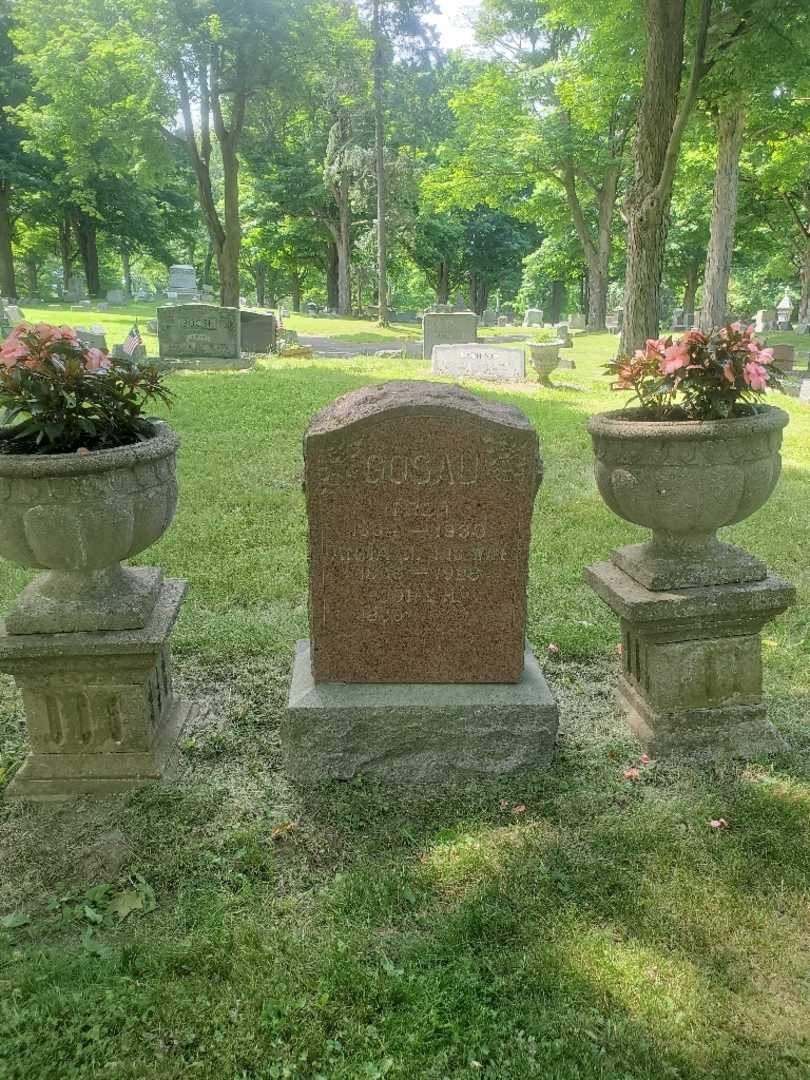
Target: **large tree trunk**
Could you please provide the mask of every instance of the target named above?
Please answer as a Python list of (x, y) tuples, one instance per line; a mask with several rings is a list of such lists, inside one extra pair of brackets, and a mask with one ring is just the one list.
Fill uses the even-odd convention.
[(338, 310), (339, 303), (338, 284), (338, 253), (336, 244), (333, 241), (327, 244), (326, 263), (326, 278), (327, 306), (330, 311), (334, 311)]
[(26, 287), (29, 296), (33, 297), (38, 295), (38, 284), (39, 262), (34, 254), (28, 253), (24, 258), (24, 263), (26, 274)]
[(97, 233), (95, 221), (85, 214), (80, 212), (76, 219), (76, 227), (77, 241), (84, 271), (88, 294), (91, 297), (98, 297), (100, 288), (99, 265), (97, 243)]
[(263, 261), (259, 261), (256, 265), (254, 271), (254, 277), (256, 290), (257, 306), (261, 307), (265, 307), (266, 290), (266, 267)]
[(300, 274), (297, 268), (292, 271), (291, 278), (291, 303), (294, 312), (299, 313), (301, 308), (301, 283)]
[(745, 106), (742, 98), (729, 98), (722, 103), (717, 118), (718, 149), (710, 232), (703, 288), (700, 328), (705, 331), (724, 326), (727, 320), (727, 296), (736, 223), (739, 160), (743, 142), (745, 119)]
[[(202, 285), (212, 285), (212, 270), (214, 259), (214, 244), (209, 240), (203, 266), (202, 275)], [(193, 264), (193, 257), (191, 261)]]
[(810, 237), (807, 237), (805, 241), (804, 259), (800, 273), (801, 287), (798, 322), (810, 322)]
[(683, 298), (683, 306), (685, 314), (694, 314), (697, 291), (700, 277), (700, 264), (694, 263), (687, 268), (686, 283)]
[(222, 245), (218, 255), (218, 265), (220, 284), (220, 301), (223, 306), (238, 307), (240, 302), (239, 262), (241, 242), (241, 232), (238, 185), (239, 162), (232, 140), (229, 136), (221, 147), (223, 171), (224, 233)]
[(613, 162), (606, 172), (601, 187), (598, 192), (598, 213), (597, 238), (595, 243), (577, 194), (574, 164), (569, 160), (564, 167), (562, 181), (588, 269), (588, 328), (592, 330), (606, 330), (607, 299), (610, 261), (612, 252), (612, 224), (615, 208), (621, 164), (620, 160)]
[(373, 65), (374, 99), (375, 151), (375, 161), (377, 196), (377, 235), (378, 323), (382, 326), (388, 326), (387, 264), (386, 178), (385, 173), (384, 141), (385, 137), (383, 103), (383, 35), (380, 20), (380, 9), (379, 0), (372, 0), (372, 17), (374, 44)]
[(12, 228), (10, 208), (10, 191), (8, 186), (4, 181), (0, 181), (0, 295), (10, 299), (17, 296), (12, 245)]
[(555, 280), (552, 284), (552, 288), (550, 300), (550, 311), (549, 316), (551, 324), (555, 324), (560, 321), (560, 317), (566, 298), (566, 291), (564, 282), (560, 280)]
[(328, 223), (337, 249), (338, 271), (338, 313), (345, 316), (351, 315), (352, 309), (351, 284), (351, 226), (352, 216), (348, 177), (344, 176), (336, 186), (334, 193), (338, 211), (338, 224)]
[(131, 265), (130, 253), (126, 250), (121, 252), (122, 269), (124, 284), (124, 290), (126, 295), (131, 299), (133, 294), (132, 288)]
[(71, 237), (71, 216), (69, 210), (65, 209), (58, 223), (59, 247), (62, 270), (62, 282), (63, 292), (67, 292), (71, 285), (72, 274)]
[(440, 262), (438, 269), (436, 288), (437, 304), (447, 304), (449, 301), (450, 283), (449, 276), (449, 262), (445, 259)]
[(712, 0), (701, 0), (698, 32), (688, 88), (678, 101), (683, 61), (686, 0), (647, 0), (646, 26), (647, 38), (644, 81), (638, 117), (634, 154), (635, 160), (634, 176), (627, 202), (628, 215), (626, 289), (620, 352), (630, 354), (649, 338), (657, 337), (659, 321), (659, 297), (673, 180), (684, 129), (695, 100), (699, 83), (705, 71), (704, 60)]

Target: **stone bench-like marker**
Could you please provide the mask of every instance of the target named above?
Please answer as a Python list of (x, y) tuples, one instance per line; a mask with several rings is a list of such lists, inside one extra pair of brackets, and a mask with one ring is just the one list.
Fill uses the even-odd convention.
[(483, 400), (455, 385), (414, 381), (364, 388), (342, 397), (314, 417), (304, 439), (305, 485), (309, 526), (310, 590), (310, 639), (298, 643), (282, 739), (287, 770), (301, 782), (370, 772), (396, 781), (438, 781), (530, 770), (546, 766), (552, 754), (558, 721), (557, 707), (525, 639), (527, 578), (532, 511), (542, 472), (536, 432), (517, 408)]
[(524, 347), (513, 347), (484, 344), (468, 345), (434, 345), (432, 355), (432, 374), (459, 378), (502, 381), (526, 379)]

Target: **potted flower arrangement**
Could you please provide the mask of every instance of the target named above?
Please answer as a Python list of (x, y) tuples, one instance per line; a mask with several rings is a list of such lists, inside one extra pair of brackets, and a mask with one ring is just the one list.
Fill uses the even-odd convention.
[(782, 431), (790, 419), (783, 410), (761, 403), (764, 392), (781, 384), (771, 354), (754, 336), (754, 328), (735, 323), (707, 335), (692, 329), (677, 340), (652, 339), (631, 358), (620, 358), (606, 368), (614, 380), (612, 389), (633, 391), (635, 406), (591, 417), (588, 427), (596, 456), (595, 470), (599, 491), (610, 508), (625, 520), (651, 528), (654, 536), (648, 543), (623, 547), (614, 552), (613, 562), (648, 589), (655, 590), (759, 580), (766, 576), (766, 567), (746, 552), (717, 540), (716, 529), (745, 519), (767, 501), (780, 475)]
[(160, 538), (172, 520), (176, 505), (175, 459), (180, 440), (167, 425), (144, 414), (145, 405), (156, 400), (169, 405), (171, 396), (156, 368), (109, 357), (106, 352), (82, 344), (71, 327), (18, 324), (0, 347), (0, 406), (4, 411), (0, 438), (0, 554), (21, 565), (46, 570), (21, 593), (5, 622), (8, 634), (68, 632), (140, 628), (146, 624), (162, 585), (162, 573), (156, 568), (122, 569), (120, 561), (136, 555)]

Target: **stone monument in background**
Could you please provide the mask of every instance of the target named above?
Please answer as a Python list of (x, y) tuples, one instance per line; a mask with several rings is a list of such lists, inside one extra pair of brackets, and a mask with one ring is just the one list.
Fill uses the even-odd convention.
[(484, 401), (457, 386), (414, 381), (361, 389), (337, 400), (314, 417), (305, 436), (305, 485), (309, 523), (310, 589), (310, 640), (298, 643), (282, 739), (288, 771), (302, 781), (366, 772), (404, 781), (501, 774), (540, 767), (550, 760), (557, 728), (557, 707), (526, 641), (526, 593), (531, 520), (541, 470), (536, 433), (525, 416), (515, 407)]
[(478, 316), (471, 312), (426, 312), (423, 316), (423, 359), (432, 360), (433, 345), (441, 344), (464, 344), (477, 341)]

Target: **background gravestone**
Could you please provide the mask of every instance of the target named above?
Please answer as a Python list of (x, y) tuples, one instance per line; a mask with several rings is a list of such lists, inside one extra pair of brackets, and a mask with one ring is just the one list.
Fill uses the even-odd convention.
[(525, 638), (528, 556), (533, 505), (541, 474), (537, 436), (527, 418), (515, 407), (482, 400), (455, 385), (413, 381), (364, 388), (339, 399), (314, 417), (305, 438), (305, 484), (309, 524), (311, 640), (298, 643), (281, 739), (287, 771), (300, 781), (367, 773), (409, 783), (506, 774), (545, 766), (553, 753), (558, 720), (557, 707)]
[(531, 326), (543, 326), (543, 309), (528, 308), (524, 315), (523, 325), (526, 327)]
[(434, 345), (432, 353), (432, 372), (436, 375), (445, 375), (453, 377), (493, 380), (525, 380), (525, 349), (521, 346), (515, 347), (479, 344), (466, 345)]
[(185, 304), (176, 306), (164, 306), (157, 309), (159, 348), (160, 358), (177, 367), (206, 368), (240, 368), (248, 365), (241, 358), (240, 316), (237, 308), (200, 304)]
[(265, 354), (275, 349), (277, 329), (276, 317), (271, 313), (252, 311), (240, 308), (241, 347), (245, 352)]
[(464, 312), (434, 313), (429, 312), (423, 316), (423, 359), (431, 360), (433, 347), (438, 344), (463, 344), (477, 341), (478, 316), (474, 313)]

